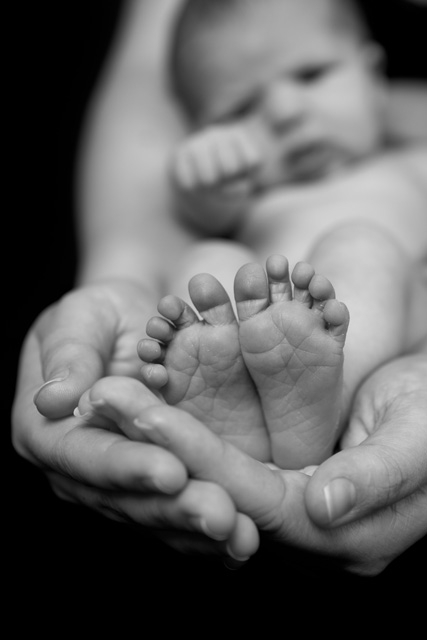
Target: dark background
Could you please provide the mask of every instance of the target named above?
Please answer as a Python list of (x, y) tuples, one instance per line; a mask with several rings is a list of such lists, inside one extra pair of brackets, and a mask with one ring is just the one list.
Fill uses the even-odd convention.
[[(167, 623), (196, 636), (205, 635), (215, 620), (226, 629), (225, 614), (229, 612), (237, 627), (245, 621), (271, 632), (277, 622), (284, 631), (294, 619), (305, 629), (309, 619), (327, 631), (344, 610), (352, 620), (355, 610), (362, 623), (368, 612), (376, 611), (381, 597), (389, 602), (378, 618), (383, 626), (400, 611), (391, 603), (401, 601), (400, 613), (414, 620), (418, 590), (414, 581), (422, 569), (427, 540), (423, 539), (374, 580), (356, 578), (329, 571), (311, 569), (292, 551), (278, 561), (266, 547), (241, 570), (233, 573), (214, 560), (182, 557), (140, 531), (111, 522), (87, 510), (61, 501), (52, 494), (42, 473), (17, 456), (11, 447), (8, 424), (6, 438), (7, 462), (3, 496), (7, 496), (4, 518), (7, 540), (4, 545), (6, 565), (11, 571), (4, 581), (17, 630), (24, 626), (60, 637), (75, 623), (88, 632), (92, 629), (82, 617), (89, 612), (94, 631), (118, 622), (125, 628), (130, 620), (142, 634), (152, 618), (160, 632)], [(13, 40), (6, 63), (12, 79), (6, 102), (11, 115), (5, 117), (5, 128), (14, 141), (8, 157), (7, 189), (12, 192), (5, 205), (5, 289), (4, 314), (8, 419), (13, 397), (19, 352), (23, 337), (38, 313), (72, 287), (76, 259), (73, 224), (73, 177), (74, 157), (82, 118), (118, 16), (120, 2), (113, 0), (56, 1), (16, 3), (13, 17), (4, 24)], [(374, 33), (387, 51), (389, 76), (425, 78), (426, 11), (398, 1), (364, 0)], [(203, 612), (203, 627), (194, 624), (196, 611)], [(272, 592), (282, 606), (268, 604)], [(280, 575), (280, 586), (273, 586), (276, 575)]]

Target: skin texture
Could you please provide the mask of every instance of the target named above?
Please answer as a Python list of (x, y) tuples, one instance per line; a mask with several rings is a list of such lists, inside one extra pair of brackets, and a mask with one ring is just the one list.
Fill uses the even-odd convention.
[(148, 334), (156, 340), (145, 340), (140, 343), (138, 353), (148, 363), (142, 367), (143, 379), (150, 388), (159, 389), (167, 403), (182, 408), (201, 420), (212, 430), (259, 460), (266, 461), (272, 460), (282, 468), (299, 468), (322, 461), (332, 453), (338, 434), (340, 421), (343, 372), (343, 350), (349, 319), (347, 307), (335, 299), (334, 289), (328, 280), (316, 274), (310, 264), (301, 262), (296, 265), (290, 277), (288, 262), (283, 255), (269, 257), (265, 271), (258, 263), (250, 263), (241, 267), (237, 273), (234, 284), (236, 316), (225, 290), (217, 280), (208, 274), (196, 275), (189, 283), (190, 295), (203, 320), (182, 299), (171, 296), (162, 299), (157, 307), (164, 317), (154, 317), (148, 325)]

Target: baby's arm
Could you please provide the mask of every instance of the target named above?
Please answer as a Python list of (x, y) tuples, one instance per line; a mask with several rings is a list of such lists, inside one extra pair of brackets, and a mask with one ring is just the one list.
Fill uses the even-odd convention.
[(260, 162), (259, 154), (248, 132), (238, 124), (218, 124), (204, 129), (193, 134), (179, 146), (172, 159), (172, 179), (177, 191), (179, 211), (182, 217), (204, 232), (224, 234), (231, 232), (235, 228), (253, 196), (254, 182), (254, 173)]

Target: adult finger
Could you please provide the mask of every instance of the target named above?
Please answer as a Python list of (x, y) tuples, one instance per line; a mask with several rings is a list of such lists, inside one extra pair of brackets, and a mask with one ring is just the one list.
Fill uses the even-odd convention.
[(26, 342), (22, 355), (22, 362), (12, 414), (13, 442), (16, 449), (22, 456), (38, 466), (52, 470), (86, 484), (103, 489), (135, 491), (154, 490), (172, 493), (181, 489), (187, 481), (187, 473), (183, 464), (171, 453), (161, 448), (139, 442), (132, 442), (121, 434), (91, 426), (87, 421), (73, 417), (57, 420), (53, 429), (52, 423), (38, 412), (32, 400), (34, 388), (40, 384), (41, 374), (37, 339), (32, 334)]
[(418, 491), (400, 501), (398, 510), (393, 507), (378, 510), (373, 514), (345, 526), (329, 529), (317, 526), (308, 515), (304, 498), (310, 478), (307, 472), (272, 469), (249, 457), (229, 443), (220, 439), (195, 419), (176, 408), (162, 405), (146, 408), (138, 417), (136, 424), (147, 437), (174, 452), (186, 465), (190, 475), (217, 483), (224, 488), (233, 500), (238, 510), (248, 515), (262, 531), (281, 544), (298, 548), (309, 553), (315, 564), (317, 558), (325, 557), (352, 572), (364, 575), (377, 575), (397, 556), (414, 543), (427, 530), (425, 521), (427, 492)]
[(117, 319), (113, 305), (109, 305), (106, 296), (100, 304), (99, 298), (78, 292), (74, 292), (67, 295), (58, 303), (46, 311), (35, 325), (35, 334), (39, 343), (42, 366), (42, 385), (35, 391), (34, 400), (39, 412), (53, 420), (71, 414), (80, 396), (95, 380), (103, 375), (114, 344)]
[[(110, 376), (99, 380), (79, 399), (78, 412), (83, 415), (83, 419), (108, 428), (109, 424), (115, 425), (132, 441), (153, 442), (172, 452), (182, 461), (191, 477), (220, 484), (231, 496), (237, 505), (239, 511), (246, 513), (251, 517), (255, 511), (257, 517), (261, 517), (259, 505), (264, 505), (266, 514), (270, 514), (283, 501), (284, 485), (280, 477), (262, 464), (218, 437), (204, 425), (185, 411), (164, 404), (139, 381), (132, 378), (120, 376)], [(248, 492), (248, 478), (252, 480)]]
[(159, 404), (148, 407), (140, 412), (133, 424), (142, 435), (140, 436), (168, 449), (183, 461), (192, 477), (219, 483), (230, 495), (240, 511), (255, 519), (261, 529), (270, 519), (272, 513), (277, 513), (279, 518), (285, 492), (284, 484), (280, 477), (263, 464), (217, 436), (195, 418), (183, 411), (166, 405)]
[[(257, 551), (259, 544), (259, 535), (256, 526), (246, 515), (237, 513), (234, 504), (226, 492), (216, 484), (194, 480), (190, 480), (178, 494), (171, 496), (152, 493), (144, 495), (109, 491), (100, 491), (66, 477), (51, 474), (50, 480), (53, 488), (59, 497), (84, 505), (101, 513), (109, 518), (133, 523), (150, 529), (155, 533), (159, 530), (159, 535), (180, 551), (197, 549), (207, 540), (215, 543), (216, 552), (226, 555), (239, 562), (244, 562)], [(183, 531), (192, 535), (186, 538), (182, 536)]]
[[(385, 507), (395, 504), (427, 487), (427, 392), (424, 387), (427, 376), (427, 358), (421, 356), (402, 359), (389, 365), (375, 374), (360, 390), (346, 439), (350, 446), (333, 456), (319, 467), (309, 482), (306, 493), (306, 502), (308, 513), (315, 523), (323, 527), (337, 526), (363, 517)], [(427, 532), (427, 512), (420, 517)]]

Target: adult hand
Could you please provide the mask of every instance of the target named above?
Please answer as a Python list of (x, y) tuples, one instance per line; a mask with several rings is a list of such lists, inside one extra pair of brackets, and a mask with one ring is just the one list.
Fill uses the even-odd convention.
[[(43, 469), (50, 481), (54, 492), (61, 498), (85, 505), (113, 519), (128, 521), (154, 530), (173, 530), (175, 535), (168, 535), (168, 543), (183, 550), (186, 540), (180, 532), (192, 532), (193, 545), (201, 543), (205, 551), (241, 556), (253, 554), (258, 545), (258, 534), (255, 526), (248, 517), (237, 513), (231, 499), (221, 487), (207, 482), (188, 480), (186, 468), (172, 453), (150, 444), (130, 441), (118, 432), (91, 427), (72, 413), (82, 392), (102, 375), (115, 372), (131, 376), (137, 374), (141, 364), (136, 352), (136, 345), (151, 310), (146, 303), (147, 298), (138, 286), (130, 282), (114, 282), (83, 288), (70, 293), (42, 314), (30, 331), (23, 347), (16, 395), (13, 410), (13, 440), (15, 448), (22, 456)], [(157, 399), (146, 390), (146, 403), (152, 403)]]
[(250, 458), (212, 433), (199, 422), (175, 408), (164, 406), (148, 407), (139, 413), (138, 420), (141, 436), (161, 445), (177, 455), (184, 463), (192, 477), (217, 483), (225, 489), (235, 503), (237, 510), (248, 515), (262, 531), (279, 543), (308, 551), (316, 557), (324, 556), (351, 572), (362, 575), (377, 575), (393, 560), (427, 533), (427, 394), (424, 387), (427, 374), (427, 357), (426, 353), (399, 359), (381, 368), (359, 390), (351, 423), (343, 441), (343, 449), (318, 467), (303, 472), (274, 469)]
[(115, 280), (73, 290), (41, 314), (29, 334), (29, 345), (36, 344), (40, 354), (42, 384), (35, 392), (34, 401), (40, 413), (52, 419), (71, 415), (82, 392), (103, 375), (118, 374), (136, 377), (140, 366), (135, 345), (141, 336), (152, 305), (149, 294), (137, 283), (125, 280)]

